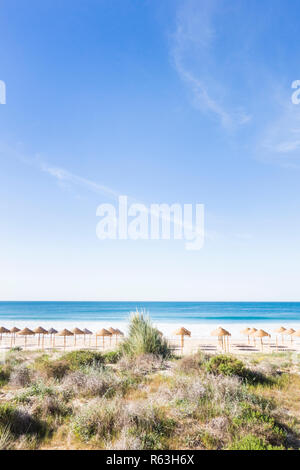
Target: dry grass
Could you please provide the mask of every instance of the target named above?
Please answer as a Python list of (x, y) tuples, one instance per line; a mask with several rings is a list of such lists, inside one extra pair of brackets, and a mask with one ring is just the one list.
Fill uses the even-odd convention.
[(300, 377), (291, 358), (283, 355), (266, 356), (262, 355), (244, 357), (242, 366), (233, 356), (213, 358), (200, 354), (173, 361), (166, 361), (153, 354), (145, 354), (129, 359), (123, 357), (117, 364), (107, 365), (101, 359), (94, 361), (93, 354), (79, 354), (68, 358), (57, 355), (31, 354), (14, 351), (8, 355), (8, 362), (4, 365), (11, 378), (1, 387), (0, 416), (0, 449), (116, 449), (124, 450), (147, 449), (251, 449), (300, 448), (300, 404), (298, 398)]

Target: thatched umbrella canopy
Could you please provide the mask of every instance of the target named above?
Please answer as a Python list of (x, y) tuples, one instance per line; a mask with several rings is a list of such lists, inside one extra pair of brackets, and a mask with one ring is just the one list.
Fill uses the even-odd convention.
[(228, 339), (231, 335), (228, 331), (221, 327), (220, 327), (218, 328), (212, 332), (211, 333), (212, 336), (217, 336), (219, 341), (219, 343), (221, 343), (222, 348), (224, 348), (226, 352), (226, 338), (227, 336), (227, 346), (229, 351), (229, 341)]
[(84, 334), (88, 335), (92, 335), (93, 333), (89, 330), (85, 328), (84, 331), (83, 329)]
[(249, 332), (249, 336), (252, 336), (253, 338), (254, 345), (256, 344), (255, 337), (254, 335), (256, 331), (259, 331), (255, 328), (251, 328)]
[(181, 329), (176, 330), (173, 334), (181, 337), (181, 349), (183, 349), (184, 345), (184, 336), (191, 336), (191, 332), (185, 328), (183, 327), (179, 328)]
[(103, 338), (103, 349), (104, 347), (104, 338), (107, 337), (111, 337), (112, 335), (112, 333), (108, 330), (104, 328), (102, 329), (96, 333), (96, 349), (97, 347), (97, 340), (98, 336)]
[(24, 341), (24, 345), (26, 349), (27, 343), (27, 336), (34, 336), (35, 334), (35, 332), (26, 327), (22, 330), (20, 330), (20, 331), (16, 333), (21, 336), (24, 336), (25, 340)]
[(1, 328), (0, 326), (0, 340), (2, 340), (2, 335), (7, 333), (11, 333), (9, 332), (11, 331), (6, 328), (2, 326)]
[(250, 334), (251, 328), (248, 327), (246, 328), (240, 332), (243, 336), (244, 335), (248, 337), (248, 344), (250, 344)]
[[(286, 328), (285, 328), (281, 326), (282, 327), (277, 328), (274, 332), (280, 334), (282, 338), (282, 344), (284, 344), (284, 335), (286, 331)], [(276, 343), (278, 346), (278, 341), (277, 336), (276, 334)]]
[(14, 334), (19, 332), (21, 330), (19, 328), (15, 327), (14, 327), (9, 331)]
[(43, 327), (40, 326), (33, 331), (37, 334), (38, 334), (38, 347), (40, 344), (40, 335), (42, 335), (42, 348), (44, 345), (44, 335), (49, 333), (48, 332), (48, 331), (43, 328)]
[(0, 328), (0, 332), (1, 334), (6, 333), (11, 333), (9, 332), (11, 331), (6, 328), (2, 326)]
[(33, 331), (37, 334), (49, 334), (47, 333), (49, 332), (42, 327), (40, 326)]
[(271, 335), (263, 330), (261, 329), (257, 331), (252, 335), (258, 338), (260, 338), (261, 342), (261, 347), (263, 351), (263, 343), (262, 338), (265, 337), (271, 337)]
[(55, 343), (55, 335), (59, 332), (56, 329), (52, 328), (50, 328), (48, 332), (49, 335), (50, 333), (50, 343), (52, 343), (52, 347), (54, 347)]
[(111, 345), (111, 340), (114, 335), (116, 336), (116, 341), (117, 339), (117, 330), (112, 327), (108, 328), (108, 330), (112, 335), (110, 339), (110, 343)]
[(64, 329), (58, 333), (59, 336), (63, 336), (65, 337), (69, 336), (73, 336), (73, 333), (67, 329)]
[(268, 337), (266, 336), (271, 337), (271, 335), (263, 330), (261, 329), (257, 331), (254, 334), (254, 336), (259, 338)]
[(72, 330), (72, 331), (74, 335), (74, 345), (76, 345), (76, 336), (79, 335), (84, 335), (84, 331), (83, 331), (80, 329), (76, 327)]
[(280, 327), (275, 330), (274, 331), (274, 332), (282, 334), (283, 333), (286, 331), (286, 328), (285, 328), (281, 326), (282, 327)]
[(297, 331), (292, 328), (289, 329), (287, 329), (284, 334), (287, 335), (291, 335)]
[(84, 345), (85, 343), (85, 337), (86, 335), (90, 335), (89, 345), (91, 342), (91, 337), (93, 333), (89, 330), (86, 328), (85, 327), (83, 331), (84, 335)]
[(212, 336), (224, 337), (225, 336), (231, 336), (231, 334), (226, 330), (221, 327), (218, 328), (212, 332), (211, 333)]
[(297, 330), (296, 332), (291, 335), (294, 337), (300, 337), (300, 330)]
[(258, 330), (255, 328), (251, 328), (249, 332), (249, 335), (254, 335)]
[(69, 336), (73, 336), (73, 333), (67, 329), (64, 329), (58, 333), (59, 336), (63, 336), (64, 338), (64, 349), (65, 351), (66, 343), (66, 337)]
[(16, 332), (17, 334), (20, 330), (19, 328), (15, 327), (14, 327), (10, 330), (11, 336), (11, 347), (14, 342), (15, 344), (15, 340)]
[(285, 335), (289, 335), (291, 339), (291, 345), (293, 342), (293, 334), (297, 331), (292, 328), (289, 329), (287, 329), (284, 333)]
[(116, 333), (116, 343), (118, 343), (118, 337), (120, 336), (124, 336), (124, 334), (121, 330), (117, 329), (114, 331), (116, 331), (115, 335)]

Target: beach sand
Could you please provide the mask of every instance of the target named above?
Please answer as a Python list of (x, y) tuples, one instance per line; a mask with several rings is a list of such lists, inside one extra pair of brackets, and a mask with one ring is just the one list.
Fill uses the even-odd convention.
[[(107, 351), (115, 349), (121, 339), (117, 342), (115, 337), (111, 338), (105, 337), (103, 342), (103, 337), (98, 337), (96, 346), (96, 336), (92, 335), (80, 336), (76, 336), (76, 346), (74, 337), (66, 337), (66, 346), (64, 349), (64, 337), (56, 335), (54, 348), (49, 335), (45, 335), (43, 342), (41, 337), (38, 345), (38, 335), (33, 336), (27, 336), (26, 343), (26, 350), (44, 350), (46, 353), (54, 349), (62, 352), (83, 349), (88, 349), (102, 351)], [(300, 353), (300, 338), (294, 338), (292, 344), (289, 336), (284, 336), (284, 343), (282, 343), (282, 338), (278, 336), (277, 341), (275, 335), (270, 338), (264, 338), (263, 343), (263, 350), (258, 338), (255, 343), (252, 338), (249, 345), (247, 338), (238, 338), (230, 337), (229, 342), (229, 347), (226, 351), (236, 355), (262, 352), (266, 353), (283, 352)], [(181, 348), (180, 337), (173, 336), (167, 338), (170, 345), (174, 353), (180, 355), (186, 355), (193, 354), (200, 350), (206, 353), (216, 354), (224, 351), (219, 343), (217, 338), (209, 336), (205, 338), (195, 337), (185, 337), (183, 350)], [(0, 353), (5, 354), (12, 347), (20, 347), (25, 350), (25, 337), (16, 335), (15, 340), (12, 341), (11, 336), (3, 334), (0, 343)]]

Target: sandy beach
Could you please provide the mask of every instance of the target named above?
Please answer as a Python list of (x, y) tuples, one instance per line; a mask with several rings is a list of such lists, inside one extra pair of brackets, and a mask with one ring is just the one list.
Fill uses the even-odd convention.
[[(74, 336), (67, 337), (66, 342), (64, 347), (64, 337), (57, 335), (51, 337), (48, 334), (43, 337), (38, 335), (26, 337), (26, 348), (25, 345), (25, 337), (16, 335), (13, 339), (10, 334), (3, 334), (0, 343), (0, 351), (3, 355), (12, 348), (18, 347), (28, 350), (44, 350), (45, 352), (54, 350), (63, 351), (68, 351), (84, 349), (108, 351), (116, 348), (122, 339), (114, 337), (104, 337), (104, 342), (102, 336), (96, 339), (96, 335), (76, 335), (76, 345)], [(248, 338), (241, 335), (229, 337), (229, 344), (226, 351), (238, 355), (262, 352), (267, 353), (281, 352), (300, 353), (300, 338), (293, 338), (291, 343), (291, 336), (286, 336), (276, 335), (275, 333), (269, 338), (264, 338), (262, 346), (259, 338), (250, 338), (248, 343)], [(203, 337), (197, 336), (185, 337), (183, 349), (181, 347), (181, 341), (180, 337), (171, 335), (166, 337), (174, 353), (180, 355), (186, 355), (193, 354), (199, 350), (211, 354), (218, 353), (224, 350), (217, 338), (210, 336)]]

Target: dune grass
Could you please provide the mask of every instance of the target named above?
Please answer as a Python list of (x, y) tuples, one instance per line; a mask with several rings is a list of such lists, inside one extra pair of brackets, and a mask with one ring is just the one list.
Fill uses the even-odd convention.
[(120, 349), (122, 354), (132, 357), (144, 354), (151, 354), (165, 358), (170, 357), (170, 350), (166, 339), (162, 337), (158, 330), (152, 324), (149, 317), (142, 312), (136, 312), (130, 317), (129, 332), (127, 338), (121, 343)]

